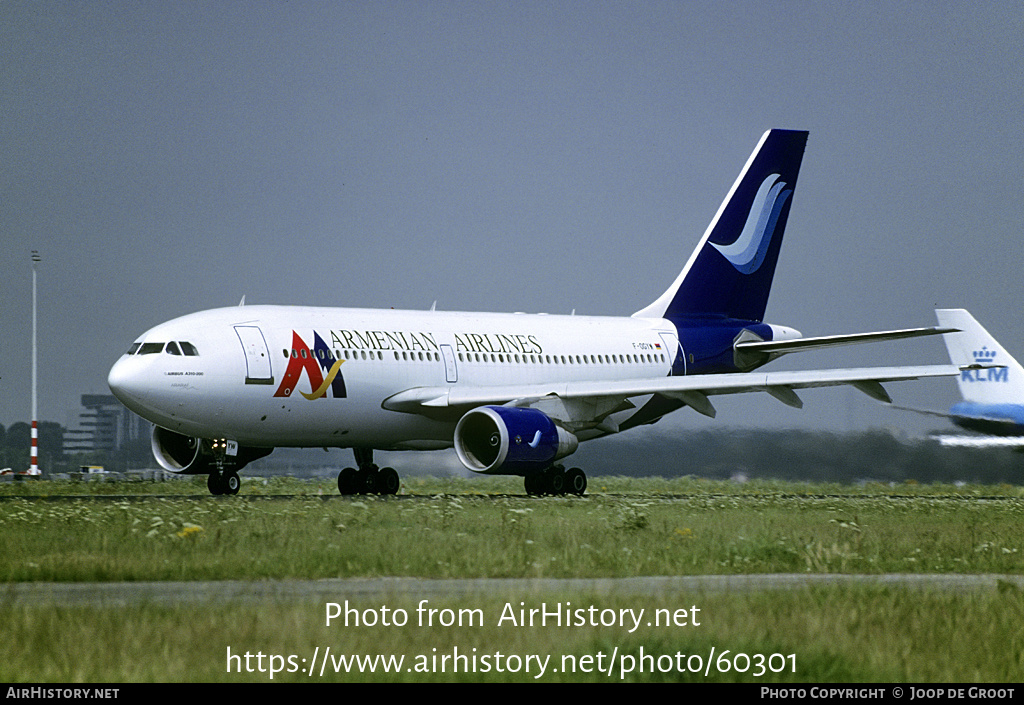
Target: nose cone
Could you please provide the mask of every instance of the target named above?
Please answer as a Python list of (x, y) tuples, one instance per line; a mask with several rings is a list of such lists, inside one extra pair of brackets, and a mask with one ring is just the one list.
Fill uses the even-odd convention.
[(139, 413), (138, 408), (141, 389), (138, 366), (130, 356), (124, 356), (114, 364), (108, 375), (108, 385), (113, 395), (128, 408)]

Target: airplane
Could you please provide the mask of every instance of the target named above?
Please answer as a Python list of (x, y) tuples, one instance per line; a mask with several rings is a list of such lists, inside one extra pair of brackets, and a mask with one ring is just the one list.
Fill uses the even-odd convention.
[(958, 333), (945, 333), (943, 337), (952, 363), (962, 369), (957, 378), (959, 389), (963, 400), (952, 405), (947, 413), (906, 407), (899, 408), (945, 418), (961, 428), (983, 434), (982, 436), (942, 435), (935, 436), (943, 445), (980, 447), (991, 446), (1024, 447), (1024, 367), (965, 309), (935, 309), (939, 325), (963, 331)]
[(795, 390), (849, 384), (879, 401), (892, 401), (881, 383), (960, 374), (954, 365), (764, 372), (751, 371), (784, 354), (839, 345), (943, 333), (943, 329), (925, 328), (805, 338), (795, 329), (763, 321), (808, 132), (772, 129), (764, 133), (678, 277), (657, 299), (629, 317), (396, 310), (249, 305), (201, 311), (163, 323), (140, 335), (107, 376), (111, 391), (125, 406), (153, 423), (152, 448), (157, 462), (169, 472), (207, 475), (212, 494), (237, 494), (240, 468), (280, 447), (352, 448), (356, 464), (338, 473), (341, 494), (395, 494), (401, 485), (397, 471), (374, 464), (373, 450), (454, 450), (464, 466), (476, 473), (523, 476), (527, 494), (585, 494), (587, 474), (558, 462), (575, 452), (579, 443), (653, 423), (684, 406), (714, 418), (711, 396), (763, 391), (792, 408), (803, 406)]

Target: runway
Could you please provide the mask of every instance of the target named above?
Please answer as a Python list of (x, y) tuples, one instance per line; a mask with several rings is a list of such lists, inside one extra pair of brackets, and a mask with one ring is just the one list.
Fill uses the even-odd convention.
[(209, 602), (272, 603), (316, 602), (358, 598), (421, 597), (425, 598), (482, 595), (493, 597), (543, 593), (547, 594), (652, 596), (805, 589), (815, 586), (868, 585), (960, 593), (978, 590), (996, 590), (1003, 586), (1024, 590), (1024, 575), (911, 574), (854, 575), (838, 574), (754, 574), (746, 575), (663, 576), (616, 578), (546, 579), (542, 578), (480, 579), (367, 578), (300, 580), (78, 583), (12, 583), (0, 587), (0, 606), (124, 606), (144, 604), (172, 605)]

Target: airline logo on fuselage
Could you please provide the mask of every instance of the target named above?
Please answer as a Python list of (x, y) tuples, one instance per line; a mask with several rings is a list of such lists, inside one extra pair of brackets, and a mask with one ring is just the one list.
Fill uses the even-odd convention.
[[(400, 352), (436, 354), (432, 359), (441, 360), (440, 347), (433, 334), (427, 332), (336, 329), (328, 332), (329, 345), (321, 335), (314, 331), (312, 348), (294, 329), (288, 365), (274, 397), (290, 397), (302, 382), (304, 374), (310, 386), (310, 393), (300, 390), (303, 397), (310, 400), (328, 397), (343, 398), (347, 396), (345, 381), (340, 369), (348, 353), (339, 351), (394, 351), (396, 361)], [(471, 333), (453, 333), (456, 353), (542, 354), (544, 349), (533, 334)]]
[(311, 393), (299, 391), (305, 399), (312, 400), (326, 397), (329, 389), (333, 398), (343, 398), (347, 396), (344, 378), (339, 371), (344, 360), (337, 359), (318, 333), (314, 332), (314, 345), (311, 349), (293, 329), (291, 354), (287, 368), (281, 383), (274, 395), (276, 397), (289, 397), (296, 388), (304, 371), (311, 386)]
[[(1005, 367), (992, 367), (985, 369), (961, 369), (961, 381), (971, 383), (979, 382), (984, 383), (996, 382), (1009, 383), (1009, 369)], [(995, 364), (996, 351), (988, 350), (984, 345), (982, 349), (973, 351), (975, 364), (984, 365)]]
[[(362, 331), (343, 329), (329, 331), (332, 345), (346, 349), (388, 351), (429, 352), (440, 352), (440, 347), (433, 334), (428, 332), (368, 330)], [(453, 332), (455, 351), (476, 353), (527, 354), (541, 354), (544, 350), (535, 335), (508, 333), (495, 333)]]

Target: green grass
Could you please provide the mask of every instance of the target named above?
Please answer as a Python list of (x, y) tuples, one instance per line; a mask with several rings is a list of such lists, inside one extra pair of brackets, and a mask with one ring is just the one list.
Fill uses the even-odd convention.
[(630, 494), (609, 494), (597, 486), (587, 498), (539, 498), (481, 495), (479, 483), (424, 481), (421, 498), (319, 497), (314, 492), (288, 499), (210, 497), (190, 484), (195, 494), (102, 501), (7, 499), (0, 503), (0, 532), (4, 537), (0, 581), (88, 581), (361, 577), (365, 576), (468, 577), (618, 577), (622, 576), (800, 572), (827, 573), (1024, 573), (1024, 501), (1015, 487), (999, 497), (1000, 488), (843, 488), (840, 498), (831, 490), (781, 484), (740, 486), (692, 481), (688, 483), (652, 483)]
[[(202, 482), (87, 484), (44, 482), (0, 486), (1, 582), (327, 578), (376, 576), (461, 577), (597, 577), (763, 573), (1024, 573), (1024, 497), (1017, 487), (927, 485), (863, 486), (613, 478), (594, 478), (585, 498), (527, 498), (514, 478), (478, 481), (411, 479), (402, 488), (412, 498), (337, 497), (331, 481), (249, 480), (238, 497), (209, 497)], [(1024, 667), (1024, 598), (1016, 587), (957, 593), (852, 584), (794, 590), (649, 596), (561, 594), (458, 595), (430, 600), (437, 607), (480, 610), (484, 625), (424, 628), (415, 623), (416, 595), (353, 600), (360, 610), (405, 609), (411, 618), (407, 626), (326, 626), (324, 602), (305, 600), (112, 607), (1, 605), (0, 680), (42, 682), (269, 681), (269, 655), (296, 656), (294, 672), (275, 673), (274, 681), (320, 681), (303, 674), (317, 647), (339, 653), (405, 655), (405, 670), (422, 659), (454, 654), (534, 654), (551, 659), (543, 681), (944, 682), (1017, 682)], [(562, 602), (607, 609), (701, 608), (700, 626), (639, 628), (496, 625), (503, 606)], [(791, 654), (796, 671), (765, 672), (691, 674), (677, 671), (675, 654), (706, 656), (776, 654), (774, 666)], [(534, 672), (452, 673), (450, 659), (445, 672), (338, 673), (327, 668), (322, 681), (533, 681)], [(610, 674), (561, 671), (562, 656), (611, 658), (618, 657)], [(264, 671), (228, 670), (227, 651), (265, 655)], [(31, 499), (20, 495), (83, 494), (86, 490), (116, 495), (158, 494), (162, 496), (107, 499)], [(622, 673), (624, 665), (638, 668), (643, 653), (670, 672)]]

